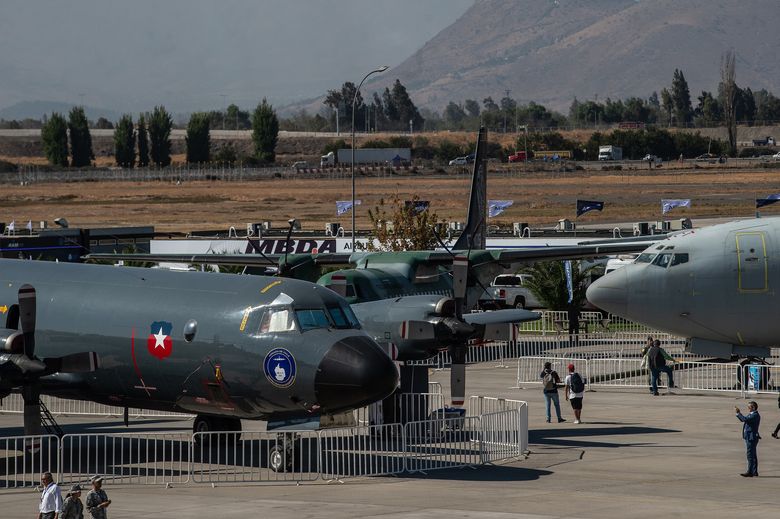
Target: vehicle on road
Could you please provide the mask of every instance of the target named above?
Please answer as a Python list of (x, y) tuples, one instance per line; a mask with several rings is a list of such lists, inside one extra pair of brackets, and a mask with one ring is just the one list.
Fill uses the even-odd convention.
[(780, 152), (777, 152), (771, 157), (775, 160), (780, 160)]
[(466, 165), (468, 164), (468, 161), (466, 157), (456, 157), (456, 158), (449, 161), (449, 165), (451, 166)]
[(524, 151), (516, 151), (516, 152), (508, 156), (508, 163), (525, 162), (527, 158), (526, 152)]
[(309, 167), (308, 163), (305, 161), (297, 161), (292, 164), (292, 169), (296, 170), (300, 169), (304, 169)]
[(619, 161), (623, 159), (622, 148), (617, 146), (609, 145), (604, 146), (600, 146), (599, 150), (598, 161)]

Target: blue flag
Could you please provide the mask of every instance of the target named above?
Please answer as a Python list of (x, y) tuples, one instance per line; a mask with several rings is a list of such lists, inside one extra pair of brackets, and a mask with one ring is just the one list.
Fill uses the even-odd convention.
[(594, 210), (602, 211), (604, 207), (604, 201), (597, 201), (577, 200), (576, 204), (577, 206), (576, 216), (578, 217), (587, 212)]
[(573, 281), (572, 268), (572, 264), (571, 260), (566, 260), (564, 263), (568, 294), (569, 296), (568, 303), (572, 303), (574, 296)]
[[(336, 203), (337, 215), (341, 215), (349, 211), (352, 207), (352, 201), (337, 201)], [(355, 205), (361, 205), (361, 200), (355, 200)]]
[(776, 202), (780, 201), (780, 193), (776, 194), (772, 194), (764, 198), (760, 199), (756, 199), (756, 208), (758, 208), (770, 205)]
[(493, 217), (497, 216), (504, 212), (505, 210), (513, 205), (513, 200), (489, 200), (488, 207), (488, 216)]
[(662, 214), (665, 214), (671, 210), (678, 207), (691, 207), (691, 199), (662, 199)]

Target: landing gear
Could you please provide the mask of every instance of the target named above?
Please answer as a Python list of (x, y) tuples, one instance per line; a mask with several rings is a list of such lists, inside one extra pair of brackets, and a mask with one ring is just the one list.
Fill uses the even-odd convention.
[(300, 435), (295, 433), (279, 433), (275, 442), (269, 446), (268, 459), (268, 467), (275, 473), (294, 472), (293, 463), (295, 459), (299, 457), (300, 453), (296, 447), (299, 443)]

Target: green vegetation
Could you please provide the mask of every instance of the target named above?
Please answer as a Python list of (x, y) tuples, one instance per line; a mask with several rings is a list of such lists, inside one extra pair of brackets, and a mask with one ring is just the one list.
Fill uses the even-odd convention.
[(171, 145), (170, 136), (173, 124), (172, 119), (170, 115), (163, 106), (156, 106), (149, 117), (148, 129), (150, 144), (150, 153), (151, 161), (158, 167), (167, 167), (171, 162)]
[(83, 107), (73, 107), (69, 113), (68, 127), (70, 136), (71, 156), (71, 165), (74, 167), (83, 167), (90, 166), (95, 157), (92, 148), (92, 142), (88, 122)]
[(134, 167), (136, 154), (135, 149), (136, 134), (131, 116), (126, 114), (121, 117), (116, 126), (114, 133), (114, 137), (115, 159), (118, 166), (125, 168), (130, 168)]
[[(380, 199), (379, 204), (368, 211), (372, 231), (368, 244), (368, 250), (391, 251), (420, 250), (434, 250), (438, 245), (435, 233), (435, 226), (439, 222), (437, 214), (429, 208), (422, 211), (415, 211), (416, 204), (420, 199), (416, 194), (409, 204), (399, 198), (397, 194), (386, 203), (384, 199)], [(375, 245), (374, 240), (379, 244)]]
[(265, 163), (275, 163), (275, 152), (278, 140), (279, 122), (276, 113), (271, 105), (264, 98), (256, 108), (252, 117), (252, 138), (254, 143), (255, 153), (258, 160)]
[(188, 163), (205, 163), (210, 161), (210, 119), (208, 114), (204, 113), (193, 113), (190, 118), (185, 139), (186, 143), (186, 159)]
[(43, 145), (44, 153), (49, 162), (55, 166), (68, 167), (68, 150), (67, 127), (66, 121), (62, 115), (58, 113), (52, 113), (48, 120), (44, 122), (41, 131), (41, 136)]
[(138, 154), (138, 167), (147, 167), (149, 164), (149, 152), (148, 135), (145, 116), (141, 114), (138, 121), (137, 130)]
[[(554, 261), (552, 262), (537, 262), (524, 268), (521, 272), (532, 275), (530, 279), (526, 282), (526, 286), (546, 309), (556, 311), (566, 310), (570, 307), (564, 262)], [(579, 261), (572, 261), (573, 300), (571, 305), (580, 309), (586, 301), (586, 282), (594, 267), (585, 268), (581, 270), (582, 266)]]

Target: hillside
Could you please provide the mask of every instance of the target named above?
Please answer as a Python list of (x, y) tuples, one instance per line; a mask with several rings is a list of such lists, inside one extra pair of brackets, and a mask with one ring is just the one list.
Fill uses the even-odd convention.
[(501, 98), (509, 88), (512, 97), (522, 102), (534, 101), (565, 112), (575, 95), (581, 99), (622, 98), (634, 95), (645, 97), (669, 84), (675, 67), (682, 69), (689, 83), (693, 100), (703, 90), (717, 89), (721, 54), (732, 47), (737, 51), (737, 81), (740, 85), (780, 91), (780, 69), (776, 65), (777, 42), (776, 28), (780, 23), (780, 14), (776, 2), (769, 0), (684, 0), (478, 0), (463, 16), (428, 42), (418, 51), (368, 88), (375, 89), (395, 78), (401, 78), (419, 105), (440, 109), (450, 100)]

